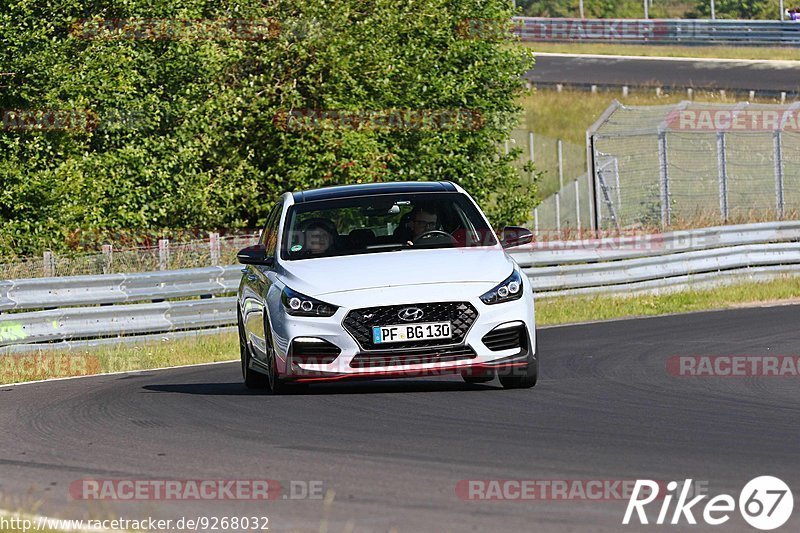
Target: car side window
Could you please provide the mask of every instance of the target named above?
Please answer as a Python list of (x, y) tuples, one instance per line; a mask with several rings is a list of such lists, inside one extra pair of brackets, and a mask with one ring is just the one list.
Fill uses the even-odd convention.
[(266, 248), (268, 257), (275, 257), (276, 249), (278, 234), (278, 228), (282, 210), (280, 204), (276, 204), (271, 211), (266, 224), (263, 237), (263, 243)]

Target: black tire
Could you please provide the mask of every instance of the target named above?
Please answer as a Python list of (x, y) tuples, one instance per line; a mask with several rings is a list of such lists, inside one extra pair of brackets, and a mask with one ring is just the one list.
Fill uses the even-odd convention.
[(265, 333), (267, 349), (267, 360), (268, 372), (265, 377), (267, 382), (267, 387), (275, 396), (287, 392), (288, 385), (285, 381), (281, 379), (278, 373), (274, 347), (272, 340), (272, 334), (269, 319), (265, 316)]
[(268, 347), (268, 363), (269, 371), (267, 375), (268, 387), (272, 394), (282, 394), (286, 390), (285, 383), (278, 376), (276, 360), (275, 359), (274, 350)]
[(514, 369), (514, 375), (505, 376), (501, 375), (499, 379), (503, 387), (507, 389), (516, 389), (531, 388), (536, 385), (538, 377), (539, 358), (538, 343), (538, 337), (537, 337), (535, 353), (529, 353), (527, 359), (528, 363), (523, 373), (518, 373), (518, 369)]
[(241, 365), (242, 365), (242, 374), (245, 386), (249, 389), (263, 389), (268, 387), (269, 383), (268, 376), (251, 369), (249, 366), (251, 356), (243, 326), (241, 316), (238, 316), (238, 325)]

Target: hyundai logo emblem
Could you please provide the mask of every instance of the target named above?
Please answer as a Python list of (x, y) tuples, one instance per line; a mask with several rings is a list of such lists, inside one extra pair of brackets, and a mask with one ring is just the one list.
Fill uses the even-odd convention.
[(400, 310), (398, 314), (399, 318), (404, 321), (414, 321), (418, 320), (422, 318), (424, 313), (421, 308), (415, 307), (409, 307)]

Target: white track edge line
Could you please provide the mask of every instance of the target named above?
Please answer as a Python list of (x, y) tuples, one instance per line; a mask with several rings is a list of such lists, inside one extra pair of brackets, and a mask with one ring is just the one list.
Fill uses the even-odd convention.
[(562, 53), (550, 52), (538, 52), (534, 51), (534, 56), (551, 57), (563, 57), (593, 59), (613, 59), (636, 60), (670, 61), (687, 62), (729, 63), (752, 64), (762, 64), (778, 66), (790, 66), (795, 67), (800, 65), (800, 60), (781, 60), (757, 59), (706, 58), (682, 57), (621, 55)]

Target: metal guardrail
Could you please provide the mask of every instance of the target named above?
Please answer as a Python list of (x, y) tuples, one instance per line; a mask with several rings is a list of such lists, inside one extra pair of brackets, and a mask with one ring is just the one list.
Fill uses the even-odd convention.
[[(154, 334), (177, 336), (205, 330), (217, 331), (235, 323), (236, 312), (234, 292), (240, 277), (239, 266), (231, 266), (136, 274), (0, 281), (0, 310), (11, 311), (0, 314), (0, 354), (46, 348), (69, 348), (118, 342), (139, 335), (152, 339)], [(538, 298), (603, 293), (620, 294), (702, 288), (746, 280), (763, 280), (789, 274), (800, 274), (800, 222), (774, 222), (678, 231), (661, 235), (644, 235), (576, 241), (539, 242), (511, 253), (531, 281)]]
[(222, 297), (211, 299), (104, 306), (63, 308), (11, 314), (0, 316), (0, 346), (16, 345), (22, 340), (25, 344), (65, 340), (117, 336), (135, 335), (180, 330), (198, 329), (228, 325), (235, 321), (235, 297)]
[[(524, 41), (555, 42), (568, 42), (662, 44), (675, 44), (698, 45), (718, 44), (776, 46), (800, 46), (800, 23), (775, 21), (674, 19), (590, 19), (514, 17), (514, 32)], [(478, 27), (473, 27), (472, 32), (480, 31)]]
[(537, 242), (511, 252), (515, 260), (521, 267), (538, 267), (554, 265), (564, 265), (660, 256), (690, 251), (705, 250), (722, 247), (764, 243), (800, 241), (800, 221), (761, 223), (712, 227), (693, 230), (682, 230), (659, 234), (628, 235), (619, 237), (594, 238), (563, 241)]
[(0, 311), (88, 305), (112, 304), (150, 300), (225, 294), (236, 290), (241, 276), (239, 265), (224, 267), (212, 267), (126, 274), (23, 279), (0, 281)]

